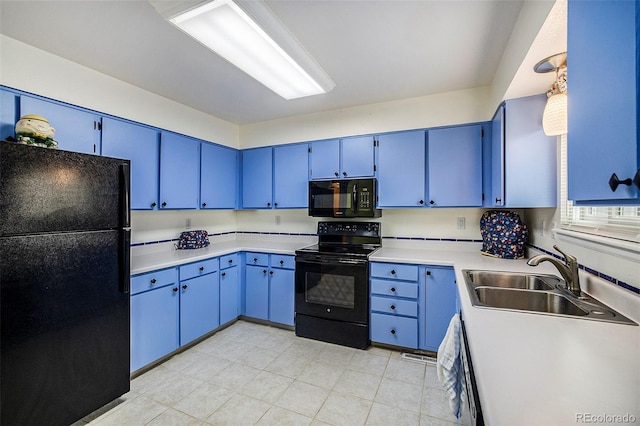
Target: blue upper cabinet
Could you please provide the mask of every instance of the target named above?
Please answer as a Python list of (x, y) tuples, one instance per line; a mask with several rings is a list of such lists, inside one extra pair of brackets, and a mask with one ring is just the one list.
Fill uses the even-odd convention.
[(20, 116), (31, 114), (36, 114), (45, 117), (55, 130), (55, 135), (54, 139), (58, 142), (59, 149), (83, 153), (99, 155), (101, 153), (100, 142), (100, 128), (101, 124), (99, 116), (90, 112), (81, 110), (70, 106), (22, 95), (20, 98)]
[(273, 197), (273, 147), (260, 148), (250, 149), (242, 151), (242, 207), (246, 209), (267, 209), (272, 207)]
[(545, 136), (542, 127), (542, 118), (547, 96), (543, 94), (505, 101), (504, 108), (500, 107), (492, 121), (492, 168), (494, 172), (492, 179), (494, 190), (492, 197), (495, 206), (514, 207), (555, 207), (557, 203), (557, 150), (556, 137)]
[(198, 209), (199, 182), (200, 172), (200, 141), (184, 136), (163, 131), (161, 137), (160, 166), (160, 209)]
[(9, 137), (15, 137), (15, 125), (19, 118), (18, 116), (19, 96), (13, 92), (4, 89), (0, 89), (0, 140), (4, 140)]
[(312, 142), (310, 154), (310, 179), (328, 179), (370, 177), (374, 176), (375, 170), (374, 164), (375, 154), (374, 140), (373, 136), (363, 136), (341, 139), (336, 139)]
[(378, 207), (419, 207), (425, 205), (425, 131), (411, 131), (386, 134), (378, 136), (378, 165), (377, 169), (378, 183)]
[(201, 146), (200, 208), (205, 209), (233, 209), (237, 207), (238, 180), (238, 151), (234, 149), (203, 142)]
[(336, 179), (340, 177), (340, 139), (333, 139), (331, 140), (318, 141), (310, 143), (310, 157), (309, 161), (310, 172), (309, 174), (311, 179)]
[(158, 192), (160, 135), (157, 130), (143, 126), (115, 119), (105, 117), (102, 121), (102, 154), (106, 156), (129, 159), (131, 163), (131, 208), (138, 210), (147, 210), (156, 208), (158, 204)]
[(348, 178), (374, 176), (375, 169), (374, 166), (375, 162), (374, 147), (374, 140), (373, 136), (364, 136), (360, 137), (352, 137), (341, 140), (341, 178)]
[[(639, 72), (639, 25), (640, 7), (638, 1), (576, 1), (570, 0), (568, 4), (568, 38), (567, 42), (569, 73), (568, 81), (569, 115), (567, 142), (568, 152), (568, 197), (572, 200), (610, 204), (615, 200), (636, 204), (640, 196), (640, 147), (638, 94), (640, 77)], [(629, 179), (629, 185), (620, 184), (614, 192), (608, 183), (614, 173), (620, 181)]]
[(428, 131), (427, 143), (429, 204), (433, 207), (482, 207), (482, 155), (483, 129), (482, 125), (472, 125), (438, 129)]
[(273, 151), (274, 165), (273, 173), (274, 195), (274, 208), (304, 208), (308, 207), (309, 153), (307, 144), (294, 144), (274, 147)]

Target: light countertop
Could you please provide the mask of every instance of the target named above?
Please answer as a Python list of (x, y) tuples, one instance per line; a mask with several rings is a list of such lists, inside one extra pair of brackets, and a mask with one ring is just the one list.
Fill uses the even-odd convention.
[[(526, 260), (508, 260), (491, 258), (480, 254), (478, 245), (465, 243), (403, 244), (392, 241), (373, 254), (370, 261), (453, 266), (456, 272), (457, 284), (485, 421), (487, 425), (572, 425), (600, 420), (610, 423), (619, 415), (640, 422), (640, 327), (572, 318), (472, 307), (462, 273), (462, 269), (474, 269), (559, 274), (547, 261), (536, 268), (526, 265)], [(132, 249), (132, 275), (240, 251), (254, 251), (293, 255), (295, 250), (317, 242), (313, 236), (287, 239), (259, 238), (232, 239), (213, 243), (206, 249), (179, 251), (166, 247)], [(593, 296), (636, 321), (640, 322), (640, 299), (637, 295), (581, 271), (582, 288)]]

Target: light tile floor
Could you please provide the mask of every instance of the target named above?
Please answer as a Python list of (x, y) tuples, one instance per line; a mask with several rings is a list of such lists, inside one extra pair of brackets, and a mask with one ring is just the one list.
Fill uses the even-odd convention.
[(75, 426), (89, 424), (93, 426), (164, 425), (366, 425), (452, 425), (457, 421), (449, 409), (447, 398), (438, 381), (435, 366), (403, 359), (400, 352), (373, 347), (365, 351), (297, 337), (290, 331), (243, 321), (238, 322), (133, 380), (130, 392), (114, 403), (78, 422)]

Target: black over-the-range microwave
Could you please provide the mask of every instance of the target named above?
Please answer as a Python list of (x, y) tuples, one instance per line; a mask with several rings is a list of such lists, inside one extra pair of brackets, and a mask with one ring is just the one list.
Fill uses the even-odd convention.
[(349, 218), (371, 218), (380, 217), (381, 211), (376, 208), (377, 192), (376, 178), (361, 179), (323, 180), (309, 181), (309, 216), (320, 217)]

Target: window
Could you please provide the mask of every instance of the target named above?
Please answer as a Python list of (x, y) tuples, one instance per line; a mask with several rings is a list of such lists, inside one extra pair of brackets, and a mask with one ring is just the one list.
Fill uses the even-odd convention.
[(572, 202), (567, 199), (567, 139), (564, 135), (560, 137), (561, 161), (560, 175), (561, 179), (560, 192), (561, 227), (565, 229), (640, 243), (640, 206), (598, 206), (590, 207), (574, 206)]

